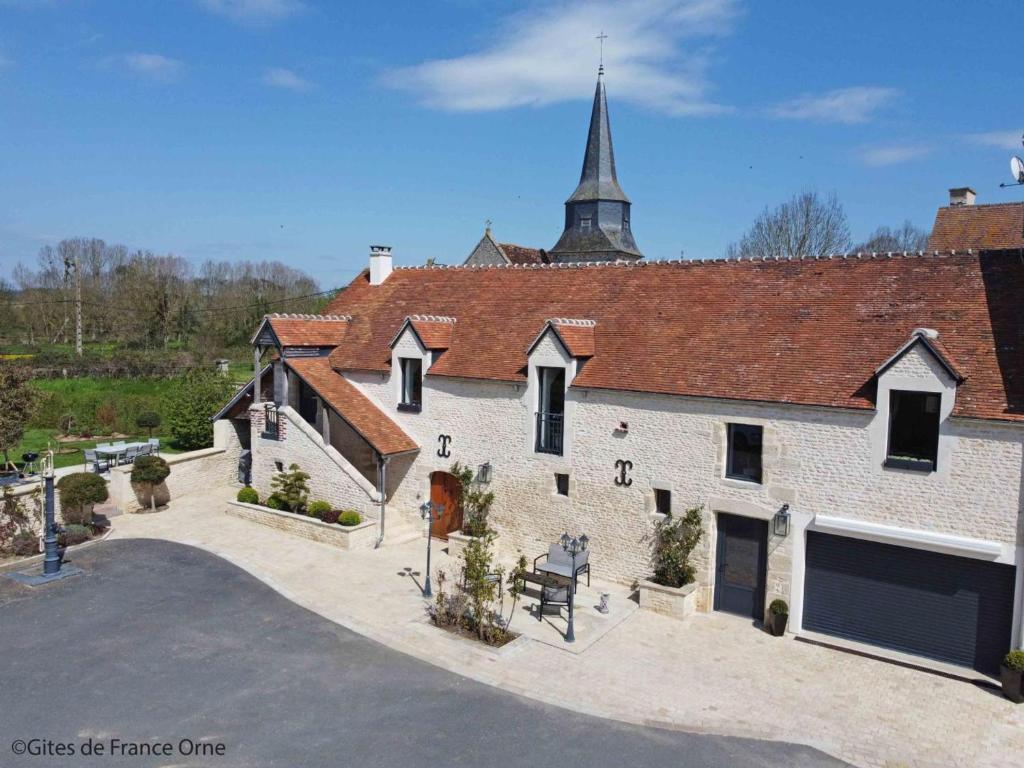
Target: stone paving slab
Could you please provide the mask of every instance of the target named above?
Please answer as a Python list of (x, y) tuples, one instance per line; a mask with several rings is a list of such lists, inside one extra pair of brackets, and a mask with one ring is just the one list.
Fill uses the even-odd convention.
[[(721, 614), (702, 614), (682, 622), (644, 611), (633, 611), (583, 653), (567, 653), (555, 644), (529, 641), (509, 653), (498, 653), (427, 625), (420, 585), (424, 544), (418, 541), (380, 550), (345, 552), (227, 516), (222, 510), (226, 491), (178, 499), (160, 514), (122, 516), (114, 521), (116, 538), (159, 538), (197, 546), (220, 555), (264, 581), (285, 596), (331, 620), (403, 652), (474, 679), (579, 712), (665, 728), (804, 743), (860, 766), (1018, 766), (1024, 753), (1024, 709), (1005, 700), (998, 692), (931, 674), (785, 638), (773, 638), (743, 620)], [(512, 629), (522, 628), (518, 617)]]

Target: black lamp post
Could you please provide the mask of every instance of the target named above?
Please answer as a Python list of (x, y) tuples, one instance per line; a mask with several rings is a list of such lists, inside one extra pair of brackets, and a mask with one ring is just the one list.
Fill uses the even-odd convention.
[(444, 511), (444, 505), (434, 503), (428, 500), (423, 503), (419, 508), (422, 520), (428, 521), (428, 536), (426, 568), (426, 575), (422, 595), (427, 598), (432, 597), (431, 580), (430, 576), (431, 562), (431, 552), (432, 524), (435, 519), (440, 519)]
[(579, 553), (586, 551), (589, 540), (585, 534), (578, 537), (571, 537), (566, 531), (559, 540), (564, 551), (571, 556), (572, 568), (568, 599), (568, 627), (565, 640), (570, 643), (575, 641), (574, 632), (574, 602), (576, 591), (576, 558)]
[(61, 571), (61, 561), (58, 551), (58, 541), (57, 537), (60, 527), (55, 520), (54, 485), (54, 474), (52, 454), (50, 454), (44, 464), (45, 511), (44, 524), (44, 560), (43, 577), (55, 577)]

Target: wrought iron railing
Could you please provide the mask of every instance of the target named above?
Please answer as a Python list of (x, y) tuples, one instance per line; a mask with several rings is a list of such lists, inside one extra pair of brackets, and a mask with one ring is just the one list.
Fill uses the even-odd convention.
[(563, 424), (564, 414), (560, 413), (536, 412), (536, 452), (558, 455), (563, 455)]
[(277, 440), (279, 435), (278, 422), (278, 412), (276, 406), (268, 403), (265, 407), (265, 413), (264, 426), (262, 434), (264, 438)]

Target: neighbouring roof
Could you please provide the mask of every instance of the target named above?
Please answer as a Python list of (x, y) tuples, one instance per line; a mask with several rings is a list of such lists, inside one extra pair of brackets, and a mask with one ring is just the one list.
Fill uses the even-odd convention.
[(997, 204), (948, 206), (938, 209), (928, 246), (929, 250), (981, 250), (1024, 249), (1024, 203), (1003, 203)]
[(298, 346), (331, 347), (340, 343), (344, 336), (351, 318), (345, 315), (279, 314), (265, 315), (264, 320), (253, 339), (258, 337), (266, 325), (270, 327), (274, 335), (282, 346)]
[(600, 71), (596, 85), (585, 153), (580, 182), (567, 202), (606, 200), (629, 202), (617, 179), (610, 127), (605, 86)]
[(499, 243), (498, 245), (501, 251), (506, 257), (509, 263), (515, 265), (547, 263), (546, 253), (543, 249), (531, 248), (509, 243)]
[(294, 370), (329, 406), (379, 453), (383, 455), (392, 455), (418, 450), (418, 444), (350, 382), (332, 370), (327, 358), (309, 358), (287, 359), (286, 364)]
[(370, 286), (365, 272), (337, 295), (327, 310), (353, 316), (343, 344), (331, 352), (330, 362), (337, 370), (389, 370), (391, 338), (408, 315), (427, 314), (457, 317), (448, 350), (431, 366), (428, 375), (522, 382), (526, 374), (526, 350), (550, 317), (573, 317), (594, 320), (594, 353), (572, 386), (720, 398), (854, 408), (873, 408), (875, 369), (920, 327), (936, 329), (946, 354), (966, 379), (958, 390), (955, 416), (1024, 421), (1024, 261), (1001, 254), (946, 254), (830, 257), (783, 260), (733, 260), (543, 265), (524, 267), (428, 267), (396, 269), (381, 286)]

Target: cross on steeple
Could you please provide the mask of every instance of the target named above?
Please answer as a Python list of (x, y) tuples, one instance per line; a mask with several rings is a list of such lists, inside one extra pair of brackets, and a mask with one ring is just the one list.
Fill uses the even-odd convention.
[(599, 40), (600, 49), (599, 70), (599, 75), (602, 75), (604, 71), (603, 66), (603, 46), (604, 40), (608, 37), (602, 30), (599, 35), (595, 39)]

